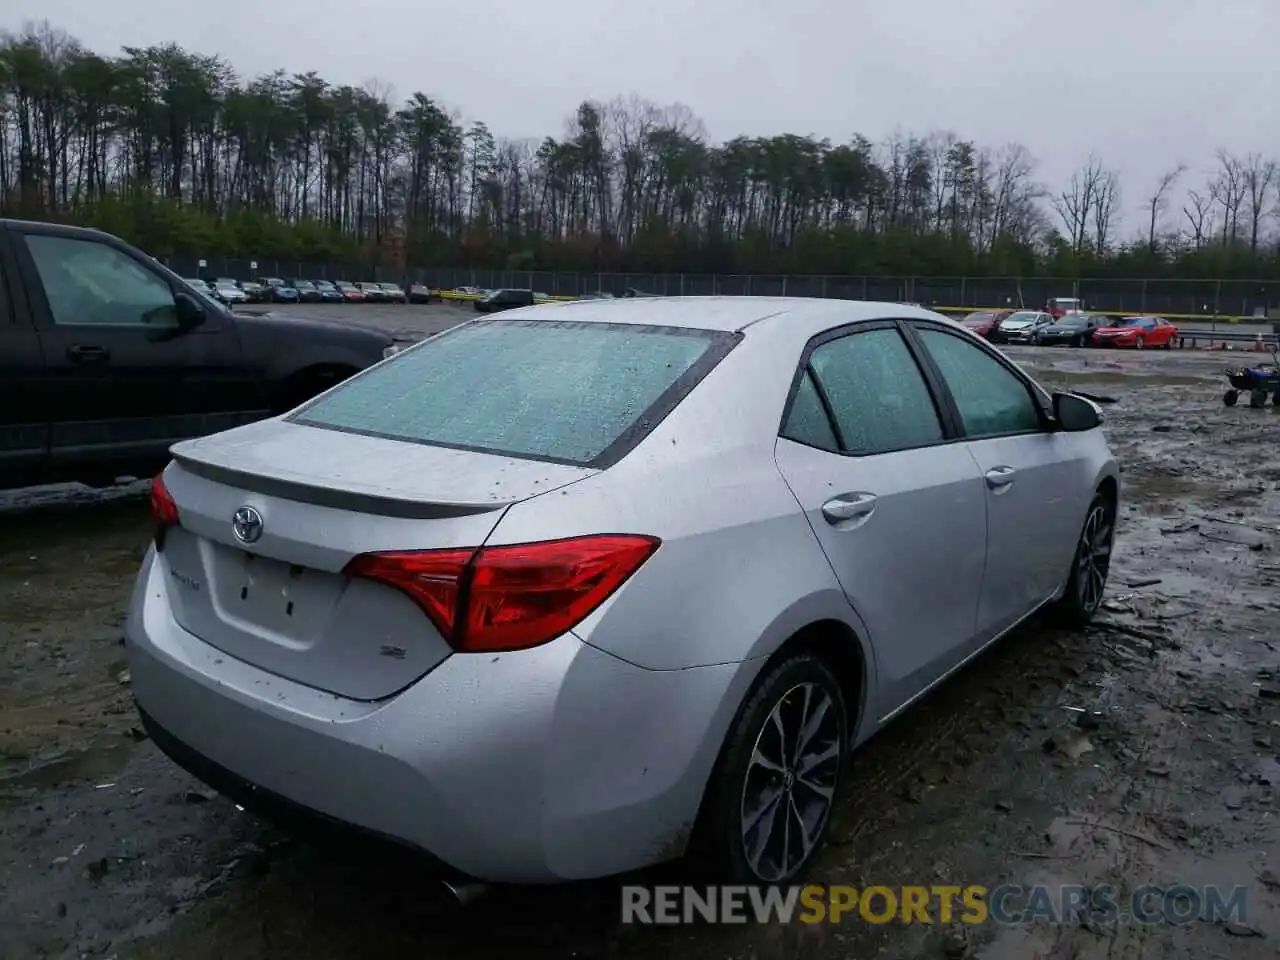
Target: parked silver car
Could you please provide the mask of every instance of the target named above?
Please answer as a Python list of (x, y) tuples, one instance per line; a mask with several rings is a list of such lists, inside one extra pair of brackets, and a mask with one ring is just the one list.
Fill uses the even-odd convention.
[(996, 343), (1029, 344), (1035, 341), (1039, 332), (1054, 323), (1054, 318), (1048, 313), (1033, 311), (1018, 311), (1006, 317), (992, 333), (991, 339)]
[(554, 320), (536, 307), (475, 320), (408, 348), (286, 415), (178, 444), (151, 494), (158, 533), (138, 576), (125, 627), (134, 689), (147, 730), (173, 759), (249, 808), (285, 802), (405, 842), (441, 860), (448, 871), (485, 881), (549, 882), (611, 875), (694, 851), (708, 874), (733, 882), (787, 881), (802, 872), (823, 840), (848, 753), (943, 678), (1045, 604), (1079, 624), (1098, 610), (1107, 576), (1119, 493), (1117, 468), (1091, 400), (1046, 392), (1001, 354), (953, 322), (921, 308), (831, 300), (707, 297), (568, 302)]
[(215, 297), (227, 305), (242, 304), (248, 302), (248, 295), (240, 287), (236, 281), (232, 280), (219, 278), (211, 284)]

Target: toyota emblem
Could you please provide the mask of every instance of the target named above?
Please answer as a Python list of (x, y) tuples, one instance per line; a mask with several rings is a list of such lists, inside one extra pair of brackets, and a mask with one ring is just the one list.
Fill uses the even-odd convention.
[(262, 536), (264, 524), (262, 516), (256, 508), (246, 505), (237, 509), (233, 515), (232, 522), (234, 535), (240, 542), (248, 544), (257, 542)]

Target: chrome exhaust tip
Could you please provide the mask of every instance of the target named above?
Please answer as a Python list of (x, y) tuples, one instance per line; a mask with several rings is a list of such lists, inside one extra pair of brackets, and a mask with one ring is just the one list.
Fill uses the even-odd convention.
[(487, 884), (476, 882), (455, 881), (443, 878), (440, 882), (459, 906), (466, 906), (481, 898), (490, 888)]

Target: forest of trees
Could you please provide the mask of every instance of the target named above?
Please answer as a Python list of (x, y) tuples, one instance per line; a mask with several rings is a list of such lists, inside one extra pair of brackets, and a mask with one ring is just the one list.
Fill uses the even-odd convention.
[(740, 137), (714, 145), (687, 106), (657, 106), (634, 97), (580, 104), (559, 136), (536, 141), (504, 139), (481, 121), (465, 121), (423, 92), (398, 102), (379, 86), (333, 86), (316, 73), (239, 78), (226, 60), (170, 45), (97, 54), (54, 26), (39, 24), (0, 38), (0, 215), (89, 224), (122, 236), (159, 256), (170, 255), (526, 269), (914, 276), (1280, 278), (1280, 167), (1270, 158), (1217, 151), (1214, 171), (1194, 174), (1175, 162), (1156, 184), (1126, 184), (1125, 206), (1142, 210), (1142, 225), (1120, 224), (1121, 182), (1109, 164), (1092, 156), (1067, 184), (1040, 184), (1033, 155), (1018, 143), (989, 148), (948, 133), (897, 135), (879, 144), (857, 134), (841, 144), (799, 135)]

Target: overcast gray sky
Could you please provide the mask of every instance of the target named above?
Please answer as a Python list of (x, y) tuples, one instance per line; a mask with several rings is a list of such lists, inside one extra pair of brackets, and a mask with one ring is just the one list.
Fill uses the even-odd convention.
[(377, 77), (403, 96), (419, 89), (470, 119), (484, 119), (498, 136), (560, 135), (566, 117), (580, 101), (634, 93), (659, 103), (684, 102), (703, 120), (713, 138), (789, 132), (845, 139), (857, 131), (877, 140), (893, 131), (950, 130), (988, 145), (1020, 140), (1041, 160), (1040, 179), (1056, 187), (1093, 152), (1122, 175), (1128, 229), (1135, 226), (1136, 210), (1162, 171), (1185, 161), (1189, 184), (1204, 177), (1217, 147), (1280, 157), (1280, 0), (749, 0), (474, 0), (467, 4), (432, 0), (77, 0), (2, 0), (2, 25), (15, 30), (26, 20), (48, 19), (99, 52), (172, 41), (190, 49), (221, 55), (242, 73), (315, 70), (333, 82), (358, 84)]

